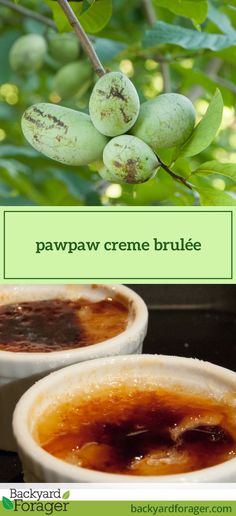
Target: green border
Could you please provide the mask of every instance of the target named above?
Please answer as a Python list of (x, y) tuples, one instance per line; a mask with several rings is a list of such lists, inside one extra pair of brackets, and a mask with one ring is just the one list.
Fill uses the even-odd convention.
[(80, 210), (5, 210), (3, 212), (3, 278), (6, 280), (76, 280), (118, 280), (122, 281), (127, 280), (168, 280), (233, 280), (233, 259), (234, 255), (233, 246), (233, 210), (199, 210), (198, 214), (205, 213), (231, 213), (231, 248), (230, 252), (231, 258), (231, 275), (228, 277), (159, 277), (152, 278), (152, 277), (139, 278), (129, 277), (103, 277), (69, 277), (65, 278), (61, 277), (6, 277), (6, 264), (5, 249), (6, 245), (5, 241), (6, 237), (6, 230), (5, 226), (6, 220), (5, 214), (10, 213), (82, 213), (97, 213), (101, 214), (112, 213), (161, 213), (198, 213), (192, 210), (149, 210), (123, 210), (107, 209), (103, 211), (99, 210), (93, 210), (84, 209)]

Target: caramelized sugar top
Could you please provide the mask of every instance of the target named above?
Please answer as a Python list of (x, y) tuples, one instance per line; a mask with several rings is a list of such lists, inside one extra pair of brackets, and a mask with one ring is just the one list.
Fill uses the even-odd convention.
[(97, 302), (93, 302), (83, 299), (76, 301), (58, 299), (28, 302), (5, 305), (0, 307), (0, 350), (16, 352), (48, 352), (81, 347), (90, 345), (101, 342), (117, 335), (124, 331), (127, 325), (129, 312), (128, 308), (122, 301), (110, 298)]
[(164, 475), (190, 472), (218, 464), (236, 457), (236, 417), (231, 406), (226, 401), (218, 402), (208, 398), (160, 389), (144, 389), (121, 386), (108, 388), (90, 394), (90, 396), (68, 402), (49, 409), (41, 418), (35, 432), (36, 438), (44, 449), (51, 454), (71, 464), (90, 469), (111, 473), (135, 475)]

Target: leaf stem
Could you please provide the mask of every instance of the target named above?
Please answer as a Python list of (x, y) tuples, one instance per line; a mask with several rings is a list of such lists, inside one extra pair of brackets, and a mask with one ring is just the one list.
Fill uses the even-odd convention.
[(33, 19), (50, 27), (55, 30), (56, 30), (56, 26), (54, 22), (50, 19), (45, 16), (42, 15), (20, 5), (12, 2), (13, 1), (7, 0), (0, 0), (0, 4), (15, 11), (24, 16)]
[(76, 16), (74, 12), (69, 4), (68, 0), (57, 0), (75, 33), (80, 41), (82, 47), (91, 62), (96, 74), (100, 77), (106, 74), (106, 72), (104, 68), (95, 51), (93, 46), (83, 28)]
[(193, 189), (191, 185), (187, 182), (185, 178), (176, 174), (165, 164), (164, 163), (157, 154), (156, 155), (161, 167), (174, 179), (179, 182), (180, 182), (186, 186), (186, 187), (192, 191)]

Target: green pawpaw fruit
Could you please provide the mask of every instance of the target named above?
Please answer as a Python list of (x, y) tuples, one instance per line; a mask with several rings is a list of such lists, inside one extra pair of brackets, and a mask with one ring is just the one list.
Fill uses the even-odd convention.
[(99, 133), (93, 125), (89, 115), (57, 105), (45, 103), (41, 103), (29, 107), (25, 112), (22, 118), (22, 129), (25, 137), (34, 148), (48, 157), (56, 161), (73, 166), (78, 166), (87, 165), (102, 158), (103, 151), (108, 139)]
[(61, 34), (54, 31), (50, 31), (47, 38), (48, 42), (48, 50), (51, 57), (60, 63), (65, 64), (75, 61), (79, 56), (80, 47), (78, 39), (75, 34), (71, 33), (65, 33)]
[(151, 146), (153, 150), (178, 146), (186, 142), (193, 132), (196, 120), (196, 115), (194, 107), (190, 100), (186, 97), (182, 95), (173, 93), (167, 93), (159, 96), (142, 104), (140, 109), (140, 113), (137, 121), (131, 131), (133, 135), (138, 137)]
[(120, 72), (110, 72), (101, 77), (96, 84), (91, 95), (89, 106), (89, 110), (92, 121), (95, 127), (103, 134), (111, 137), (120, 135), (128, 131), (134, 124), (138, 117), (140, 106), (139, 98), (136, 90), (133, 84), (125, 75)]
[(122, 135), (112, 139), (106, 146), (103, 153), (103, 161), (106, 168), (101, 171), (100, 174), (102, 178), (112, 182), (123, 183), (142, 183), (152, 178), (160, 165), (156, 156), (150, 147), (141, 140), (131, 135)]
[(91, 67), (89, 63), (85, 61), (76, 61), (68, 64), (62, 67), (57, 73), (54, 78), (54, 84), (53, 86), (56, 93), (63, 99), (67, 99), (72, 97), (78, 92), (85, 82), (87, 82), (92, 76), (92, 71)]
[(15, 71), (23, 73), (36, 71), (42, 67), (46, 55), (47, 49), (47, 45), (45, 40), (42, 35), (34, 34), (28, 34), (17, 39), (14, 43), (10, 50), (9, 59), (11, 68)]

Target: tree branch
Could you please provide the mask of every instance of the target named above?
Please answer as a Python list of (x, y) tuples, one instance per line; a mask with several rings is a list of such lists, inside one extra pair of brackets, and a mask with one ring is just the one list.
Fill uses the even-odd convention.
[(156, 21), (156, 14), (153, 6), (151, 1), (149, 0), (143, 0), (143, 5), (146, 17), (149, 24), (151, 26), (155, 25)]
[[(168, 64), (163, 60), (158, 60), (163, 79), (163, 88), (165, 93), (167, 93), (171, 92), (171, 83), (170, 72)], [(146, 16), (148, 22), (151, 27), (154, 26), (157, 20), (155, 10), (154, 8), (151, 0), (143, 0), (143, 5)]]
[(92, 44), (89, 39), (82, 27), (74, 12), (69, 4), (67, 0), (57, 0), (75, 33), (80, 41), (82, 47), (91, 62), (96, 74), (100, 77), (106, 74), (106, 72), (95, 51)]
[(0, 0), (0, 5), (2, 5), (13, 10), (26, 17), (33, 19), (50, 27), (56, 30), (56, 26), (54, 22), (50, 19), (45, 16), (44, 16), (29, 9), (19, 5), (20, 4), (16, 4), (9, 0)]
[(167, 165), (163, 163), (159, 156), (156, 153), (156, 155), (161, 167), (174, 179), (179, 182), (180, 182), (189, 189), (192, 190), (192, 186), (187, 182), (185, 178), (174, 173)]
[(163, 79), (163, 88), (165, 93), (170, 93), (172, 90), (171, 86), (171, 82), (170, 69), (168, 64), (163, 62), (161, 63), (159, 63)]

